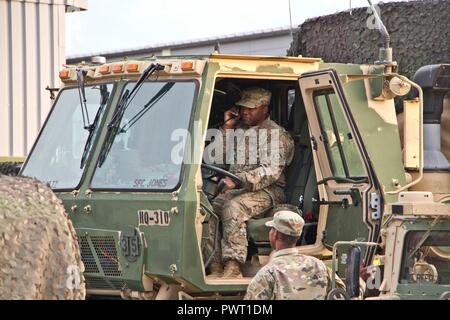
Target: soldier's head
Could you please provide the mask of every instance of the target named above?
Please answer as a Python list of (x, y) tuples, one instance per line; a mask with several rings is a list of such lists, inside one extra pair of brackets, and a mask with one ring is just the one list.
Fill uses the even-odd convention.
[(245, 124), (250, 126), (254, 126), (259, 124), (266, 120), (269, 112), (269, 107), (272, 95), (272, 93), (265, 89), (257, 87), (251, 87), (242, 91), (240, 100), (235, 104), (242, 109), (240, 109), (240, 116), (241, 122)]
[(273, 220), (266, 223), (266, 226), (271, 228), (269, 236), (270, 242), (273, 248), (277, 250), (282, 250), (282, 249), (295, 247), (302, 233), (303, 229), (305, 223), (302, 217), (296, 212), (287, 210), (283, 210), (275, 213)]

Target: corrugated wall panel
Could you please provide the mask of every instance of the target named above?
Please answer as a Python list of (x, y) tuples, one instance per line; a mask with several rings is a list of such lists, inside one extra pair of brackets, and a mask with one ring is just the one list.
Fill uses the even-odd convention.
[(55, 71), (55, 82), (56, 80), (55, 87), (59, 82), (59, 72), (62, 67), (66, 62), (66, 35), (65, 31), (66, 29), (65, 10), (64, 6), (59, 6), (54, 9), (58, 11), (55, 15), (57, 18), (57, 23), (54, 29), (58, 31), (58, 36), (56, 39), (58, 40), (57, 45), (58, 51), (59, 51), (57, 56), (58, 60), (57, 63), (57, 67)]
[[(10, 135), (9, 106), (9, 94), (10, 90), (9, 81), (9, 71), (0, 72), (0, 155), (8, 155), (11, 153), (9, 139)], [(9, 58), (9, 37), (8, 32), (9, 28), (9, 24), (8, 3), (5, 1), (0, 1), (0, 65), (7, 70)]]
[(0, 0), (0, 62), (3, 69), (0, 73), (0, 156), (27, 156), (51, 107), (50, 95), (46, 87), (60, 87), (58, 73), (65, 60), (65, 16), (67, 6), (78, 6), (86, 10), (87, 0)]
[(37, 5), (27, 5), (25, 9), (26, 51), (26, 64), (27, 76), (25, 80), (26, 82), (26, 91), (27, 93), (25, 98), (26, 110), (26, 137), (25, 146), (27, 153), (32, 146), (32, 143), (38, 134), (40, 126), (37, 106), (39, 85), (38, 84), (39, 79), (38, 74), (38, 63), (37, 36), (38, 32), (37, 25)]
[(52, 18), (53, 46), (52, 44), (53, 53), (52, 53), (54, 64), (52, 65), (51, 80), (51, 87), (60, 87), (59, 72), (63, 66), (66, 62), (66, 49), (65, 24), (65, 10), (64, 6), (53, 6), (52, 11), (53, 20)]
[(45, 90), (46, 86), (51, 84), (50, 83), (53, 62), (50, 58), (51, 47), (51, 41), (50, 37), (52, 36), (50, 22), (50, 9), (48, 5), (44, 4), (39, 4), (38, 7), (39, 35), (40, 33), (39, 42), (38, 63), (40, 67), (39, 77), (40, 76), (39, 87), (38, 89), (40, 93), (38, 109), (39, 113), (39, 122), (44, 122), (50, 108), (49, 97)]
[(26, 74), (24, 78), (25, 59), (24, 58), (25, 49), (23, 37), (24, 33), (23, 29), (24, 23), (22, 8), (25, 3), (18, 2), (10, 2), (11, 26), (9, 31), (10, 35), (10, 64), (9, 62), (11, 84), (13, 84), (12, 89), (12, 98), (10, 102), (12, 107), (12, 155), (21, 155), (25, 154), (24, 147), (25, 143), (24, 128), (25, 130), (24, 117), (24, 100), (25, 94), (24, 85)]

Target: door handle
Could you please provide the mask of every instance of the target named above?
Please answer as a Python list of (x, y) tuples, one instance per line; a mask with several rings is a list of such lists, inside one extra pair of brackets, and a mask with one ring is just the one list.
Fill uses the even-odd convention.
[(345, 209), (349, 207), (349, 200), (347, 199), (343, 199), (340, 201), (330, 201), (320, 200), (313, 198), (312, 201), (313, 203), (317, 203), (320, 205), (339, 205), (343, 208)]
[(352, 202), (355, 207), (356, 207), (359, 205), (360, 201), (360, 194), (358, 189), (356, 188), (351, 188), (353, 189), (341, 190), (335, 190), (333, 193), (336, 195), (344, 195), (351, 196)]

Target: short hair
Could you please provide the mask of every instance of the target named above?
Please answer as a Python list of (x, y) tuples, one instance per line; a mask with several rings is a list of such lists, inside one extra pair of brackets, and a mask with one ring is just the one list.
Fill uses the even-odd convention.
[(285, 244), (288, 245), (296, 245), (298, 241), (300, 238), (300, 236), (293, 236), (287, 235), (275, 229), (277, 231), (281, 241)]

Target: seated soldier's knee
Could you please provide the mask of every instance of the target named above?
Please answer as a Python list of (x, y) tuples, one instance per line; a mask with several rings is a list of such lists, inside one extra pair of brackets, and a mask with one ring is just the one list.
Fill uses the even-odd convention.
[(233, 199), (231, 199), (225, 203), (222, 209), (222, 221), (233, 220), (239, 220), (240, 217), (242, 217), (242, 211), (244, 210), (244, 206), (242, 205), (241, 201)]

